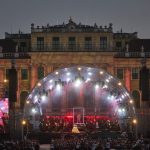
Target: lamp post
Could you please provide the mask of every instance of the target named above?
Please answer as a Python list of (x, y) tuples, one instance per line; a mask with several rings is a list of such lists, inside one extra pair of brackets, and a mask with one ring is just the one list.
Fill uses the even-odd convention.
[(26, 131), (27, 132), (26, 135), (28, 134), (28, 125), (26, 120), (24, 118), (21, 123), (22, 125), (22, 140), (24, 140), (24, 126), (27, 126)]
[(137, 119), (133, 119), (132, 123), (133, 121), (133, 125), (135, 128), (135, 136), (137, 139)]

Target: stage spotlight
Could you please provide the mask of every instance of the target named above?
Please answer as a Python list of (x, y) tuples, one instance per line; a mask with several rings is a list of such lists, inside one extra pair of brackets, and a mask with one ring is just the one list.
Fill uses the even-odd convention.
[(100, 75), (101, 75), (105, 72), (102, 71), (100, 71)]
[(47, 96), (45, 94), (41, 96), (42, 103), (43, 101), (44, 103), (47, 99)]
[(128, 96), (129, 96), (129, 93), (126, 92), (125, 95)]
[(88, 72), (88, 75), (91, 76), (93, 74), (90, 72)]
[(29, 104), (31, 102), (28, 100), (27, 99), (26, 104)]
[(129, 102), (131, 103), (129, 104), (133, 104), (133, 100), (131, 98)]
[(108, 79), (109, 79), (109, 80), (113, 78), (111, 75), (110, 75)]
[(57, 84), (56, 87), (57, 90), (60, 90), (61, 88), (61, 84)]
[(29, 97), (30, 100), (32, 98), (32, 94), (30, 94)]
[(107, 89), (108, 87), (108, 85), (104, 85), (103, 88), (103, 89)]
[(78, 67), (79, 72), (82, 68), (80, 67)]
[(120, 113), (123, 111), (119, 108), (118, 111)]
[(125, 115), (125, 111), (126, 113), (125, 108), (119, 108), (118, 111), (120, 117), (126, 116)]
[(106, 79), (106, 82), (109, 83), (109, 79)]
[(41, 86), (41, 83), (36, 84), (39, 86)]
[(119, 102), (123, 101), (122, 100), (122, 98), (119, 98)]
[(38, 100), (38, 96), (36, 94), (34, 97), (34, 102), (35, 104)]
[(123, 95), (120, 97), (123, 99), (126, 97)]
[(120, 82), (117, 84), (120, 86), (123, 84)]
[(60, 73), (57, 71), (54, 73), (57, 75)]
[(92, 79), (89, 78), (87, 78), (85, 82), (88, 82)]
[(52, 90), (53, 86), (51, 85), (50, 84), (49, 89)]
[(35, 108), (31, 108), (33, 109), (31, 110), (34, 115), (36, 112), (37, 112)]
[(78, 87), (82, 84), (82, 80), (78, 78), (77, 80), (76, 78), (75, 85), (77, 87)]
[(98, 89), (99, 88), (99, 84), (96, 84), (95, 87), (95, 89)]
[(125, 109), (123, 107), (122, 112), (125, 112)]
[(135, 119), (133, 119), (133, 124), (137, 124), (137, 120)]
[(72, 73), (69, 72), (67, 72), (67, 76), (68, 76)]
[(69, 78), (67, 78), (67, 82), (68, 82), (72, 79)]
[(113, 100), (115, 97), (113, 95), (109, 95), (108, 98), (108, 100)]
[(48, 82), (52, 83), (54, 81), (52, 79)]
[(84, 78), (83, 77), (79, 75), (80, 76), (75, 77), (75, 86), (78, 87), (81, 85), (84, 80)]

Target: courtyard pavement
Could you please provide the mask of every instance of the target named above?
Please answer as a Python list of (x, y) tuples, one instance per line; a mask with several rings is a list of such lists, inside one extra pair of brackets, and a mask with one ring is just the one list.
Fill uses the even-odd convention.
[(50, 150), (50, 144), (43, 144), (41, 145), (40, 146), (40, 150)]

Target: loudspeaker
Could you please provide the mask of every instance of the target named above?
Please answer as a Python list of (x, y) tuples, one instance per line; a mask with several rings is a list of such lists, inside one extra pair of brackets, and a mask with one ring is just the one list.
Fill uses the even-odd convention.
[(140, 74), (139, 87), (141, 91), (142, 96), (142, 100), (145, 101), (149, 100), (149, 68), (148, 70), (146, 66), (143, 66), (140, 71)]
[(17, 86), (18, 88), (17, 83), (17, 72), (15, 68), (11, 68), (13, 69), (9, 69), (9, 88), (8, 93), (9, 101), (12, 102), (16, 102), (17, 100)]

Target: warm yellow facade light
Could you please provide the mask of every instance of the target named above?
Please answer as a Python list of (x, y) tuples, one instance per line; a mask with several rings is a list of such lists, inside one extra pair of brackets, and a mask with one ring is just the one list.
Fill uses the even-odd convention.
[(24, 120), (22, 120), (22, 125), (26, 125), (26, 121)]

